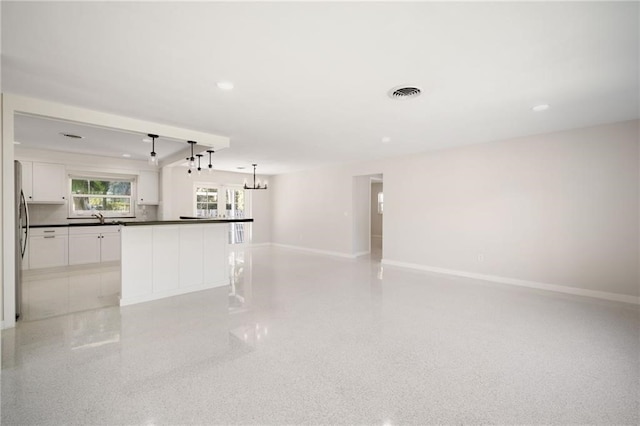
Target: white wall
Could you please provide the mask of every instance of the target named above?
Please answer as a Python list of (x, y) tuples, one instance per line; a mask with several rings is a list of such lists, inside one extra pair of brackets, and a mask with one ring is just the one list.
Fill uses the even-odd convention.
[[(163, 168), (162, 185), (162, 208), (163, 220), (175, 220), (182, 216), (194, 216), (194, 184), (199, 182), (222, 185), (226, 184), (233, 185), (242, 185), (245, 179), (252, 180), (252, 175), (240, 173), (218, 171), (214, 170), (211, 174), (205, 171), (200, 175), (196, 174), (190, 178), (185, 167)], [(257, 244), (271, 242), (271, 199), (272, 185), (266, 190), (246, 190), (246, 196), (250, 201), (250, 216), (255, 220), (252, 224), (252, 243)], [(257, 175), (262, 181), (270, 177)]]
[(368, 173), (353, 173), (351, 168), (335, 167), (275, 176), (271, 178), (273, 227), (272, 228), (272, 242), (280, 244), (296, 246), (323, 251), (330, 251), (349, 255), (353, 254), (352, 239), (352, 180), (354, 175), (363, 175)]
[(351, 205), (354, 176), (383, 172), (385, 181), (385, 260), (611, 293), (638, 296), (639, 270), (639, 163), (638, 120), (620, 123), (475, 145), (380, 161), (361, 163), (277, 176), (273, 186), (273, 242), (353, 255)]
[(353, 178), (353, 229), (352, 234), (353, 238), (352, 245), (352, 253), (355, 255), (361, 255), (370, 252), (370, 208), (369, 204), (370, 194), (370, 178), (367, 176), (357, 176)]

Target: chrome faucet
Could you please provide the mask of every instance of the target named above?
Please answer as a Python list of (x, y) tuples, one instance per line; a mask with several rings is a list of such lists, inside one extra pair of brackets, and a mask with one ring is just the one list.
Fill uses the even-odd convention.
[(105, 218), (102, 213), (99, 212), (97, 213), (92, 214), (92, 216), (97, 217), (101, 224), (103, 224), (105, 223)]

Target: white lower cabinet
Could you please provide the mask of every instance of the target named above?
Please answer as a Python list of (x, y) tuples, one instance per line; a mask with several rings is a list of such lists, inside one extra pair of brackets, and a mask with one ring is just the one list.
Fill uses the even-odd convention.
[(179, 229), (179, 247), (180, 253), (178, 265), (179, 265), (179, 287), (190, 287), (202, 285), (203, 281), (203, 266), (204, 262), (203, 245), (203, 226), (191, 225), (189, 226), (184, 226)]
[[(132, 301), (149, 300), (153, 300), (148, 296), (153, 294), (153, 272), (154, 268), (153, 257), (153, 236), (154, 226), (125, 226), (122, 235), (122, 259), (121, 274), (122, 278), (121, 301), (121, 306), (124, 300)], [(175, 262), (175, 259), (162, 259), (163, 263)]]
[(153, 272), (153, 292), (157, 293), (171, 291), (178, 288), (180, 278), (179, 267), (175, 260), (180, 258), (180, 228), (177, 226), (157, 226), (153, 228)]
[(106, 233), (102, 233), (101, 246), (101, 262), (118, 261), (121, 259), (121, 254), (120, 233), (118, 228), (118, 232)]
[(204, 240), (203, 248), (204, 256), (203, 269), (204, 281), (206, 284), (217, 283), (228, 280), (228, 272), (227, 243), (228, 227), (225, 226), (205, 225), (203, 230)]
[(68, 265), (75, 265), (113, 261), (120, 260), (120, 230), (119, 226), (85, 226), (69, 228), (69, 256)]
[(29, 257), (29, 269), (34, 269), (63, 266), (68, 265), (68, 229), (65, 227), (54, 227), (50, 228), (32, 228), (28, 243)]
[(100, 234), (95, 234), (84, 234), (76, 235), (70, 234), (69, 239), (69, 265), (87, 264), (100, 262)]

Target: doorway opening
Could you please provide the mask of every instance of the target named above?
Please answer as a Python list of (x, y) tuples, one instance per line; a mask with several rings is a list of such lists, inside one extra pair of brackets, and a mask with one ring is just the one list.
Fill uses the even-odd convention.
[(381, 260), (383, 251), (383, 225), (384, 201), (383, 180), (382, 178), (372, 177), (370, 181), (370, 246), (371, 258), (377, 260)]
[(355, 257), (368, 256), (373, 260), (381, 261), (383, 252), (383, 227), (384, 195), (382, 187), (383, 176), (381, 173), (361, 176), (354, 176), (353, 181), (353, 244), (352, 252)]

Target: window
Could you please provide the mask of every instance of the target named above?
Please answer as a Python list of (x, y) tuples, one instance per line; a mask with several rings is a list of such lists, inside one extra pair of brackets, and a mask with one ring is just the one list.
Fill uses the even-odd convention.
[(378, 212), (379, 214), (383, 214), (383, 192), (378, 192), (377, 196)]
[(201, 217), (216, 217), (218, 214), (218, 188), (196, 187), (196, 216)]
[[(226, 191), (226, 202), (227, 218), (245, 218), (245, 189), (228, 189)], [(245, 241), (245, 223), (231, 223), (229, 230), (229, 244), (243, 244)]]
[(71, 177), (70, 216), (75, 217), (90, 216), (98, 212), (107, 217), (114, 217), (133, 216), (134, 213), (131, 194), (132, 190), (132, 180), (108, 178)]
[[(194, 183), (195, 197), (195, 215), (198, 217), (245, 218), (249, 207), (248, 205), (249, 197), (245, 197), (245, 190), (241, 187), (233, 185), (224, 185), (201, 183)], [(244, 223), (231, 223), (229, 227), (229, 244), (244, 244), (250, 236), (244, 234), (250, 230)]]
[(227, 217), (232, 218), (244, 218), (245, 210), (245, 193), (244, 189), (226, 189), (226, 203)]

